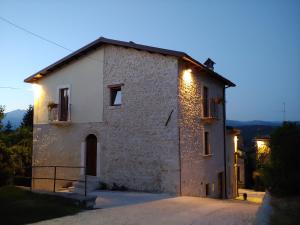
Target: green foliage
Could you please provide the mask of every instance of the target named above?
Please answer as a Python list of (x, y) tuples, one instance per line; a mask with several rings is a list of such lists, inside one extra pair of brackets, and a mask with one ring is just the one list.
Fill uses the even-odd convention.
[(300, 168), (300, 128), (294, 123), (290, 123), (286, 122), (274, 132), (271, 136), (271, 140), (270, 144), (271, 150), (270, 158), (267, 165), (263, 169), (263, 178), (265, 182), (266, 186), (271, 193), (276, 196), (287, 196), (300, 195), (300, 178), (299, 174)]
[(33, 127), (33, 106), (31, 105), (30, 104), (23, 118), (21, 125), (21, 127), (27, 127), (32, 129)]
[[(14, 176), (29, 177), (31, 176), (31, 170), (29, 167), (31, 166), (32, 144), (32, 120), (30, 124), (30, 113), (32, 112), (32, 108), (30, 105), (23, 119), (22, 126), (15, 130), (11, 130), (11, 128), (8, 123), (4, 130), (0, 130), (0, 186), (12, 183)], [(0, 119), (1, 121), (1, 109), (5, 108), (0, 106)], [(3, 110), (2, 114), (4, 114)]]
[(5, 144), (0, 139), (0, 186), (2, 186), (8, 184), (12, 181), (13, 169), (11, 165), (12, 164), (11, 155), (8, 149)]
[(3, 117), (4, 119), (4, 115), (5, 107), (3, 105), (0, 105), (0, 132), (3, 126), (2, 121)]
[(7, 132), (8, 133), (12, 131), (12, 126), (10, 121), (8, 121), (5, 127), (5, 132)]

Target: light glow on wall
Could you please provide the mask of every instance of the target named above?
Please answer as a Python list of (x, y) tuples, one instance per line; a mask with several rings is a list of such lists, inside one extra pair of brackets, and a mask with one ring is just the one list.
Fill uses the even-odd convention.
[(192, 73), (191, 75), (192, 71), (191, 69), (187, 69), (183, 71), (183, 79), (186, 84), (190, 85), (192, 82)]
[(258, 149), (266, 145), (264, 141), (259, 140), (257, 141), (256, 142)]
[(237, 152), (238, 150), (238, 137), (236, 136), (234, 136), (234, 152)]
[(36, 101), (40, 98), (42, 90), (42, 89), (41, 85), (34, 83), (32, 86), (33, 93), (34, 97), (34, 101)]
[(270, 152), (270, 147), (268, 146), (268, 142), (266, 141), (261, 140), (257, 140), (256, 143), (258, 156), (260, 154), (269, 154)]

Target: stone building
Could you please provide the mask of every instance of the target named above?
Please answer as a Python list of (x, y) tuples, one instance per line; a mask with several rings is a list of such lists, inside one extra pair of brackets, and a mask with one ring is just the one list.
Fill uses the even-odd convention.
[[(33, 84), (34, 92), (34, 123), (33, 166), (81, 166), (86, 168), (86, 174), (103, 182), (110, 186), (114, 184), (133, 190), (156, 192), (163, 192), (179, 195), (204, 196), (223, 198), (227, 196), (226, 167), (225, 89), (236, 85), (215, 72), (213, 66), (214, 62), (209, 59), (204, 65), (185, 53), (137, 44), (133, 42), (116, 41), (102, 37), (29, 77), (24, 81)], [(56, 177), (70, 179), (76, 179), (84, 173), (84, 169), (57, 168)], [(34, 179), (32, 188), (52, 190), (53, 181)], [(33, 170), (33, 177), (53, 176), (53, 168), (38, 167)], [(59, 181), (56, 188), (64, 185), (64, 181)]]

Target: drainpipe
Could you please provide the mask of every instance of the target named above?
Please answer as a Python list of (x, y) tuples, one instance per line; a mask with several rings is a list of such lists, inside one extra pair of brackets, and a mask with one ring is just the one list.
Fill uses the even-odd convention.
[(228, 198), (227, 193), (227, 172), (226, 155), (226, 105), (225, 107), (226, 101), (226, 95), (225, 91), (227, 87), (225, 86), (223, 89), (223, 122), (224, 144), (224, 193), (224, 198), (226, 199)]

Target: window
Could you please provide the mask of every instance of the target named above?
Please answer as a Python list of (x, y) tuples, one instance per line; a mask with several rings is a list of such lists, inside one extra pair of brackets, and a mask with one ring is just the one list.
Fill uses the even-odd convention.
[(113, 106), (120, 106), (122, 103), (122, 96), (121, 85), (117, 85), (119, 86), (111, 86), (110, 89), (110, 105)]
[(59, 121), (68, 121), (69, 115), (69, 88), (63, 88), (59, 89)]
[(218, 104), (217, 104), (215, 99), (211, 99), (210, 112), (210, 116), (215, 118), (218, 119), (219, 117), (218, 113), (219, 115), (218, 108)]
[(205, 187), (205, 192), (206, 196), (209, 196), (210, 194), (210, 188), (209, 184), (206, 184)]
[(208, 155), (212, 152), (210, 152), (209, 137), (209, 132), (205, 132), (204, 135), (204, 155)]
[(205, 85), (203, 88), (203, 117), (208, 117), (209, 115), (209, 108), (208, 93), (208, 89)]

